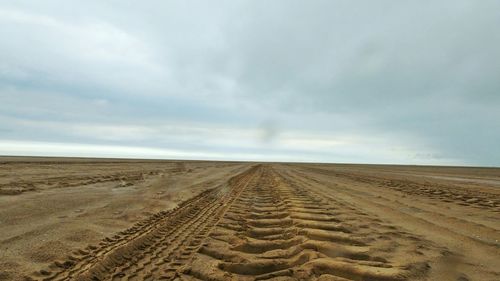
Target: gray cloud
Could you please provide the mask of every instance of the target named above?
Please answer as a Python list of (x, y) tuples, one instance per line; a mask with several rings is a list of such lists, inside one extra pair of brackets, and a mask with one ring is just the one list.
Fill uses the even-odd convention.
[[(6, 143), (0, 154), (20, 153), (37, 153), (36, 146), (65, 143), (66, 150), (86, 148), (92, 156), (104, 148), (140, 147), (144, 156), (152, 157), (146, 147), (154, 149), (164, 157), (195, 157), (215, 158), (347, 162), (490, 165), (500, 165), (500, 127), (500, 78), (500, 35), (494, 27), (500, 26), (499, 1), (412, 1), (408, 2), (384, 1), (275, 1), (263, 3), (252, 1), (221, 1), (216, 4), (199, 1), (159, 1), (149, 6), (122, 2), (87, 1), (80, 3), (17, 1), (0, 5), (0, 140)], [(140, 149), (133, 155), (140, 157)]]

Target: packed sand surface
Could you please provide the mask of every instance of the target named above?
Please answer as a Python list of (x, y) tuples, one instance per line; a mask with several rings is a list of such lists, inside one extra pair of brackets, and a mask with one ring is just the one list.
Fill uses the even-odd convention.
[(227, 162), (122, 160), (2, 157), (0, 167), (0, 280), (461, 280), (500, 280), (500, 168), (487, 168), (369, 165), (259, 163)]

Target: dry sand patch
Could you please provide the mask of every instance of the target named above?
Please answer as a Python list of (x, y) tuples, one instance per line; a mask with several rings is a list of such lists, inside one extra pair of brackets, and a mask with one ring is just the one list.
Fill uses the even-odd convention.
[[(79, 167), (77, 172), (65, 166), (66, 175), (47, 175), (47, 179), (68, 178), (63, 185), (50, 186), (44, 183), (43, 176), (50, 168), (28, 173), (30, 162), (14, 163), (31, 176), (34, 190), (23, 190), (19, 195), (1, 195), (2, 205), (0, 209), (2, 262), (0, 266), (0, 280), (339, 280), (500, 280), (499, 228), (500, 198), (498, 188), (481, 179), (494, 179), (500, 175), (499, 169), (480, 169), (394, 166), (232, 163), (214, 162), (129, 162), (119, 163), (96, 162), (86, 173), (76, 160), (72, 167)], [(115, 180), (72, 185), (74, 173), (79, 173), (78, 179), (110, 177)], [(127, 173), (146, 175), (124, 184)], [(18, 175), (9, 181), (30, 182), (30, 177)], [(457, 181), (448, 178), (453, 177), (472, 177), (475, 181)], [(8, 166), (2, 173), (15, 168)], [(69, 163), (49, 164), (64, 166)], [(102, 164), (108, 168), (104, 174)]]

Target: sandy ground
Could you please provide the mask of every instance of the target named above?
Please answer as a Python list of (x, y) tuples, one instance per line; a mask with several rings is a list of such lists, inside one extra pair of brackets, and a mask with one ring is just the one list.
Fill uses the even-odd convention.
[(500, 280), (500, 168), (419, 167), (411, 166), (241, 163), (37, 158), (4, 158), (0, 160), (0, 280), (462, 280)]

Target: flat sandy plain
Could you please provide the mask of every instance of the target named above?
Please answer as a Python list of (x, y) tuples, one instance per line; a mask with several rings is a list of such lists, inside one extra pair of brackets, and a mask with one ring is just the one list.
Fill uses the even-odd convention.
[(186, 161), (163, 161), (4, 157), (0, 161), (0, 280), (462, 280), (500, 280), (500, 169), (415, 166), (257, 163)]

